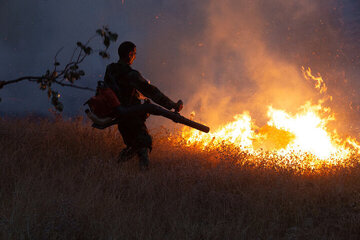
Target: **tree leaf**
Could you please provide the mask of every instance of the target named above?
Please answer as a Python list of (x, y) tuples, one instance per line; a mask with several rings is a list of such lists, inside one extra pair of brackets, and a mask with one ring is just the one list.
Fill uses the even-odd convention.
[(86, 47), (84, 50), (85, 54), (89, 55), (90, 53), (91, 55), (92, 49), (91, 47), (90, 47)]
[(82, 70), (81, 70), (78, 72), (80, 76), (84, 76), (85, 74), (86, 73)]
[(74, 71), (78, 69), (79, 68), (77, 64), (75, 64), (69, 68)]
[(109, 35), (110, 41), (116, 42), (118, 37), (118, 34), (110, 32), (109, 31)]
[(49, 100), (52, 94), (51, 88), (48, 88), (48, 93), (47, 91), (48, 96)]
[(73, 75), (74, 81), (80, 79), (80, 74), (77, 72), (73, 72), (72, 77)]
[(97, 31), (96, 29), (96, 33), (100, 35), (100, 36), (104, 36), (104, 31), (102, 29), (98, 29)]
[(69, 81), (70, 77), (70, 74), (68, 72), (64, 74), (64, 79), (68, 81)]
[(55, 79), (58, 75), (59, 74), (55, 71), (53, 71), (52, 76), (51, 74), (52, 79)]
[(110, 38), (107, 36), (104, 37), (104, 42), (103, 42), (107, 49), (109, 47), (110, 43)]
[(83, 45), (80, 41), (76, 43), (78, 45), (76, 46), (83, 47)]
[(61, 64), (59, 62), (55, 62), (54, 64), (55, 66), (59, 66)]
[(55, 106), (56, 110), (60, 112), (62, 112), (64, 107), (63, 108), (63, 104), (60, 102), (56, 105)]
[(100, 51), (99, 54), (102, 58), (109, 58), (110, 56), (107, 52), (103, 51)]
[(58, 100), (58, 93), (56, 91), (52, 91), (51, 103), (55, 106), (59, 103)]

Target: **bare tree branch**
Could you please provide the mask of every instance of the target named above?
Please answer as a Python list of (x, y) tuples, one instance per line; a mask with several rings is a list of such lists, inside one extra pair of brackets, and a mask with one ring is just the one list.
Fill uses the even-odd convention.
[(17, 79), (6, 81), (0, 81), (0, 89), (4, 86), (10, 84), (16, 83), (26, 80), (34, 82), (35, 81), (42, 79), (42, 77), (30, 76), (23, 76), (25, 77), (21, 77)]
[(74, 84), (69, 84), (57, 81), (58, 80), (54, 80), (53, 82), (62, 86), (71, 87), (79, 89), (92, 91), (95, 92), (96, 90), (92, 88), (86, 87), (78, 86)]
[[(4, 86), (8, 84), (16, 83), (27, 80), (28, 81), (33, 82), (37, 82), (38, 80), (45, 79), (44, 77), (43, 77), (26, 76), (17, 79), (6, 81), (0, 81), (0, 89)], [(79, 86), (74, 84), (70, 84), (59, 82), (59, 81), (54, 79), (53, 82), (61, 86), (71, 87), (79, 89), (92, 91), (96, 91), (96, 90), (92, 88)]]
[[(62, 103), (59, 100), (59, 93), (51, 87), (55, 84), (59, 85), (63, 87), (70, 87), (78, 89), (92, 91), (96, 90), (92, 88), (79, 86), (74, 84), (75, 81), (81, 79), (81, 77), (85, 75), (85, 72), (81, 69), (79, 69), (79, 65), (90, 55), (94, 52), (92, 48), (89, 45), (92, 40), (97, 36), (101, 36), (104, 46), (105, 46), (104, 50), (100, 51), (99, 54), (102, 58), (109, 58), (108, 50), (111, 42), (115, 42), (119, 36), (117, 34), (110, 31), (105, 25), (103, 28), (96, 30), (96, 34), (89, 38), (85, 44), (77, 42), (73, 52), (69, 61), (63, 68), (59, 70), (57, 69), (60, 64), (57, 59), (58, 56), (63, 49), (63, 46), (57, 51), (54, 57), (54, 66), (52, 70), (48, 69), (44, 75), (40, 76), (26, 76), (22, 77), (12, 80), (4, 81), (0, 81), (0, 89), (4, 87), (5, 85), (17, 83), (22, 81), (26, 81), (35, 82), (39, 84), (41, 90), (47, 90), (48, 97), (51, 98), (51, 102), (58, 111), (62, 111), (63, 107)], [(65, 83), (66, 79), (71, 83)]]

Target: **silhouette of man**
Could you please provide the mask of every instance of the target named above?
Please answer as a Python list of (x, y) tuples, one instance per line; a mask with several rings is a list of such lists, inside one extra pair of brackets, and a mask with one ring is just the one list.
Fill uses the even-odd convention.
[[(119, 61), (116, 63), (109, 64), (106, 69), (104, 81), (114, 90), (122, 106), (131, 106), (141, 104), (141, 100), (146, 97), (158, 104), (169, 110), (174, 109), (178, 112), (184, 107), (181, 100), (176, 103), (174, 102), (165, 95), (157, 88), (149, 83), (139, 72), (131, 68), (131, 66), (136, 57), (136, 45), (131, 42), (127, 41), (122, 43), (121, 43), (118, 49)], [(139, 159), (139, 165), (141, 170), (145, 170), (149, 168), (149, 153), (152, 148), (152, 139), (145, 124), (148, 114), (143, 114), (145, 115), (130, 117), (122, 117), (119, 119), (118, 128), (127, 147), (119, 153), (119, 162), (129, 160), (132, 156), (137, 155)]]

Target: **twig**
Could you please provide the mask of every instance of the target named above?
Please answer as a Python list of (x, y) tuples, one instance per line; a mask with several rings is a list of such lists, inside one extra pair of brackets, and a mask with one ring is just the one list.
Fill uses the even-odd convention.
[[(25, 80), (33, 82), (37, 82), (39, 80), (44, 79), (46, 78), (41, 77), (27, 76), (16, 79), (7, 81), (0, 81), (0, 88), (1, 88), (6, 85), (9, 84), (20, 82)], [(62, 86), (71, 87), (84, 90), (95, 91), (95, 89), (87, 87), (78, 86), (78, 85), (64, 83), (60, 82), (57, 80), (53, 80), (53, 82)]]
[(92, 88), (79, 86), (73, 84), (69, 84), (65, 83), (55, 80), (53, 82), (62, 86), (71, 87), (79, 89), (92, 91), (95, 92), (96, 90)]
[(56, 53), (54, 58), (54, 62), (55, 70), (56, 72), (57, 66), (58, 61), (57, 63), (57, 57), (61, 51), (62, 51), (64, 47), (61, 47)]
[(0, 81), (0, 88), (1, 88), (6, 85), (15, 83), (20, 82), (25, 80), (32, 81), (36, 81), (42, 79), (43, 77), (27, 76), (25, 76), (17, 79), (6, 81)]

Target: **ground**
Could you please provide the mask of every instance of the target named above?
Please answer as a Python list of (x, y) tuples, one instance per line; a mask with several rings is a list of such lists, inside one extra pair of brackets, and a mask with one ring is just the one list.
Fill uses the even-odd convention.
[(158, 129), (151, 130), (154, 137), (154, 149), (151, 155), (151, 169), (140, 173), (136, 159), (119, 165), (115, 160), (123, 144), (115, 128), (104, 131), (93, 129), (81, 119), (49, 121), (45, 119), (23, 118), (19, 119), (0, 119), (0, 239), (7, 239), (360, 239), (360, 166), (355, 158), (352, 166), (323, 169), (319, 172), (300, 173), (290, 168), (270, 167), (266, 164), (252, 164), (251, 156), (226, 147), (212, 151), (205, 151), (176, 142), (168, 132)]

